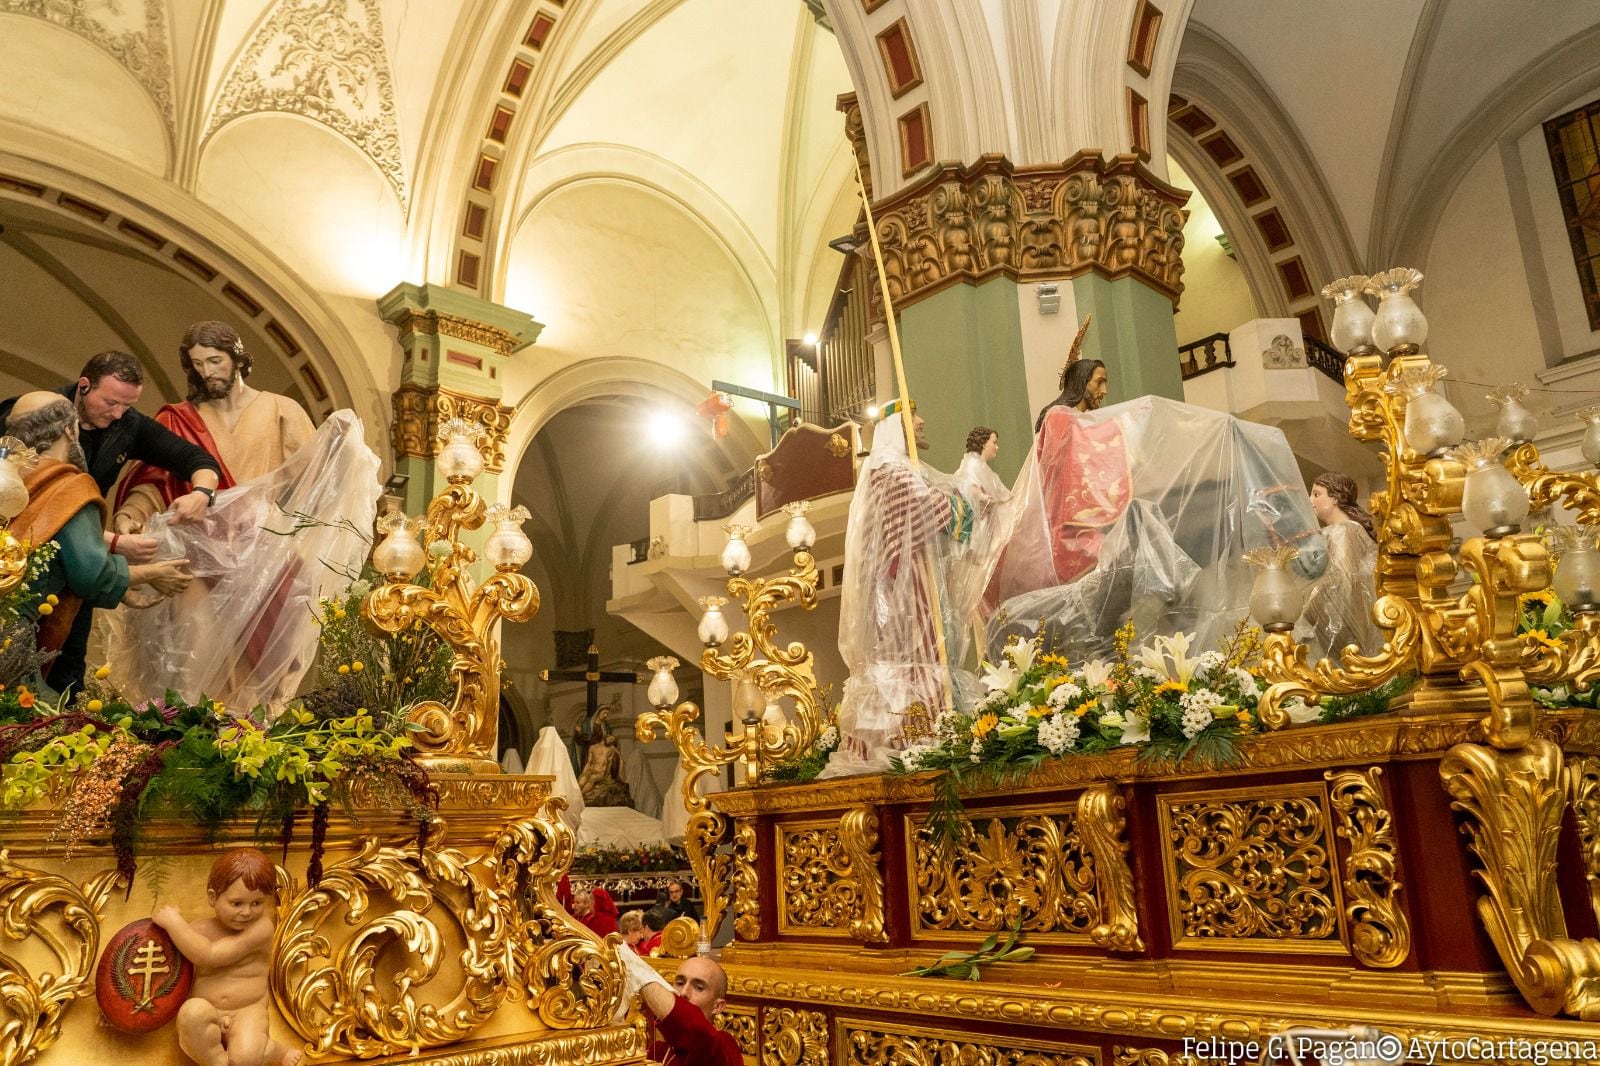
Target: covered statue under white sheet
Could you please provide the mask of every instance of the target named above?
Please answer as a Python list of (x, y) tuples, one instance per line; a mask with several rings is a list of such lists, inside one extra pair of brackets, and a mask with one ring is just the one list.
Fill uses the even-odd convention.
[(1322, 573), (1327, 553), (1292, 451), (1280, 430), (1167, 399), (1149, 396), (1085, 413), (1066, 407), (1050, 408), (1012, 492), (1009, 534), (999, 537), (981, 612), (987, 624), (988, 656), (994, 660), (1010, 637), (1043, 634), (1045, 647), (1074, 661), (1108, 655), (1118, 626), (1132, 619), (1141, 638), (1180, 631), (1196, 634), (1196, 647), (1211, 648), (1247, 615), (1253, 575), (1242, 555), (1252, 548), (1286, 545), (1300, 549), (1299, 571), (1308, 578)]
[(154, 516), (144, 531), (158, 539), (160, 558), (187, 557), (195, 579), (184, 593), (141, 610), (124, 607), (111, 616), (110, 646), (113, 677), (126, 694), (137, 701), (162, 696), (169, 688), (192, 700), (204, 694), (241, 713), (259, 705), (277, 709), (295, 694), (317, 653), (319, 600), (341, 593), (365, 561), (380, 491), (378, 458), (365, 444), (360, 421), (349, 410), (334, 413), (280, 468), (220, 493), (201, 522), (172, 526), (166, 513)]

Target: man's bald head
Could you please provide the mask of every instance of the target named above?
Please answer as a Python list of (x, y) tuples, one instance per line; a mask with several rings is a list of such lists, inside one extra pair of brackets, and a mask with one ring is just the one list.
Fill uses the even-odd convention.
[[(70, 459), (81, 467), (82, 463), (71, 457), (72, 450), (76, 447), (77, 414), (72, 402), (57, 393), (40, 391), (25, 394), (17, 400), (6, 422), (5, 432), (41, 454), (54, 454), (57, 458)], [(81, 448), (77, 454), (81, 459)]]
[(685, 960), (678, 968), (674, 981), (674, 989), (678, 995), (688, 1000), (701, 1010), (709, 1022), (712, 1018), (721, 1006), (727, 990), (727, 976), (720, 964), (707, 956), (695, 956)]

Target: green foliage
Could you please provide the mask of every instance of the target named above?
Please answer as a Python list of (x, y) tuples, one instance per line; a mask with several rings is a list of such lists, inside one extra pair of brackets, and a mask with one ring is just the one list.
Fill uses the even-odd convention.
[(776, 764), (765, 771), (764, 778), (768, 783), (800, 783), (815, 780), (826, 765), (831, 754), (837, 749), (840, 742), (840, 734), (837, 727), (838, 705), (834, 705), (820, 731), (817, 739), (810, 750), (785, 761)]
[(950, 951), (928, 966), (905, 971), (899, 976), (944, 977), (977, 981), (981, 979), (981, 966), (1003, 963), (1020, 963), (1033, 958), (1035, 948), (1028, 946), (1016, 946), (1021, 934), (1019, 919), (1002, 944), (999, 931), (992, 934), (973, 952)]
[[(1520, 596), (1518, 633), (1548, 647), (1559, 648), (1564, 644), (1575, 622), (1574, 616), (1550, 589)], [(1565, 683), (1549, 687), (1533, 687), (1532, 694), (1534, 701), (1541, 706), (1554, 709), (1571, 708), (1600, 709), (1600, 685), (1592, 685), (1585, 689), (1578, 689)]]
[(21, 582), (0, 598), (0, 685), (6, 691), (13, 691), (39, 671), (44, 662), (44, 656), (38, 651), (35, 634), (40, 599), (34, 591), (58, 551), (55, 541), (29, 550), (27, 565)]
[(1317, 722), (1326, 724), (1388, 712), (1391, 701), (1406, 693), (1417, 680), (1416, 675), (1407, 673), (1367, 692), (1348, 696), (1325, 697), (1319, 704)]

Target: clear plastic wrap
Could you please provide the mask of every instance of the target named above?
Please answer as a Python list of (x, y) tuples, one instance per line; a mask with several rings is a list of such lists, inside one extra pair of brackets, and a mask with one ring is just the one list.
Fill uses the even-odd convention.
[(1346, 519), (1326, 526), (1322, 531), (1327, 547), (1327, 563), (1323, 573), (1310, 584), (1301, 618), (1295, 629), (1295, 639), (1311, 647), (1311, 658), (1336, 657), (1347, 645), (1355, 644), (1363, 654), (1374, 655), (1384, 642), (1374, 620), (1377, 544), (1359, 523)]
[(1301, 549), (1304, 575), (1321, 574), (1327, 556), (1294, 456), (1281, 431), (1163, 398), (1144, 397), (1086, 413), (1063, 407), (1050, 409), (1015, 485), (990, 562), (990, 576), (982, 602), (989, 658), (995, 661), (1010, 637), (1043, 635), (1046, 649), (1074, 660), (1108, 656), (1117, 627), (1132, 619), (1141, 638), (1180, 632), (1194, 633), (1199, 648), (1210, 648), (1247, 614), (1253, 574), (1241, 556), (1249, 549), (1286, 544)]
[(135, 701), (162, 696), (169, 688), (191, 700), (205, 694), (242, 713), (260, 704), (276, 711), (296, 692), (317, 653), (319, 600), (342, 591), (365, 561), (379, 493), (379, 460), (364, 442), (361, 423), (351, 411), (335, 412), (280, 468), (220, 493), (202, 521), (173, 526), (166, 512), (151, 519), (145, 531), (160, 540), (160, 558), (187, 557), (195, 579), (184, 593), (141, 610), (125, 606), (112, 613), (108, 644), (114, 680)]
[(965, 588), (980, 589), (979, 575), (952, 588), (951, 568), (959, 547), (970, 535), (971, 511), (952, 478), (924, 465), (914, 470), (907, 455), (902, 417), (887, 417), (875, 428), (872, 452), (861, 468), (848, 518), (845, 557), (846, 574), (841, 597), (839, 647), (849, 674), (843, 689), (839, 721), (841, 742), (822, 774), (828, 777), (885, 770), (892, 752), (903, 748), (907, 712), (919, 704), (929, 716), (944, 708), (946, 679), (938, 644), (941, 630), (950, 664), (960, 664), (967, 648), (970, 600), (961, 600)]

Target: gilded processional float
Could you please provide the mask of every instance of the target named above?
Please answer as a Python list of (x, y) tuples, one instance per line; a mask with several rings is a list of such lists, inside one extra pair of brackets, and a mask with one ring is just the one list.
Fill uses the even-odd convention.
[[(1383, 645), (1314, 662), (1296, 639), (1290, 550), (1263, 551), (1247, 625), (1210, 661), (1171, 635), (1139, 648), (1120, 630), (1107, 663), (1071, 662), (1027, 641), (1006, 646), (987, 669), (988, 703), (929, 711), (924, 742), (893, 773), (779, 784), (838, 741), (806, 647), (779, 639), (775, 609), (815, 606), (818, 578), (804, 501), (788, 508), (789, 572), (760, 579), (737, 534), (722, 557), (748, 629), (733, 634), (715, 601), (701, 625), (704, 673), (737, 686), (737, 731), (714, 745), (697, 732), (698, 707), (678, 701), (672, 659), (657, 660), (639, 736), (670, 735), (683, 765), (688, 851), (706, 907), (703, 926), (681, 918), (666, 942), (680, 956), (705, 948), (731, 918), (725, 1025), (752, 1063), (1104, 1064), (1312, 1061), (1583, 1062), (1600, 1039), (1600, 718), (1570, 698), (1600, 678), (1600, 583), (1596, 579), (1600, 475), (1548, 470), (1532, 444), (1493, 439), (1463, 446), (1461, 418), (1432, 387), (1444, 371), (1420, 351), (1425, 324), (1405, 293), (1418, 279), (1404, 270), (1330, 285), (1355, 437), (1383, 445), (1388, 486), (1372, 500), (1380, 545), (1373, 616)], [(545, 778), (503, 775), (494, 761), (500, 665), (494, 625), (528, 619), (537, 608), (519, 510), (490, 509), (470, 486), (484, 463), (470, 424), (446, 423), (439, 469), (449, 483), (421, 518), (387, 514), (368, 580), (321, 606), (336, 693), (366, 692), (358, 641), (433, 639), (437, 650), (409, 660), (448, 679), (449, 691), (389, 722), (381, 705), (336, 702), (257, 721), (208, 702), (133, 706), (96, 687), (48, 716), (15, 688), (0, 694), (7, 816), (0, 860), (0, 1062), (186, 1061), (170, 1031), (137, 1033), (139, 1015), (166, 1012), (184, 977), (145, 920), (156, 897), (134, 860), (169, 883), (200, 883), (221, 849), (271, 838), (277, 918), (265, 955), (268, 1022), (287, 1062), (628, 1063), (644, 1060), (643, 1016), (625, 1009), (617, 941), (594, 938), (555, 899), (574, 846)], [(1154, 745), (1130, 694), (1206, 712), (1180, 747)], [(40, 553), (0, 533), (0, 591), (12, 595), (39, 572)], [(1571, 509), (1580, 524), (1551, 536), (1524, 527), (1531, 506)], [(482, 552), (493, 574), (478, 584), (462, 532), (495, 524)], [(0, 467), (6, 518), (21, 510), (14, 448)], [(124, 1027), (101, 1023), (96, 984), (119, 988)], [(996, 781), (958, 768), (951, 751), (1011, 768)], [(743, 784), (706, 798), (697, 784), (731, 765)], [(1593, 411), (1584, 456), (1600, 465), (1600, 411)], [(1456, 547), (1451, 522), (1460, 515), (1474, 532)]]

